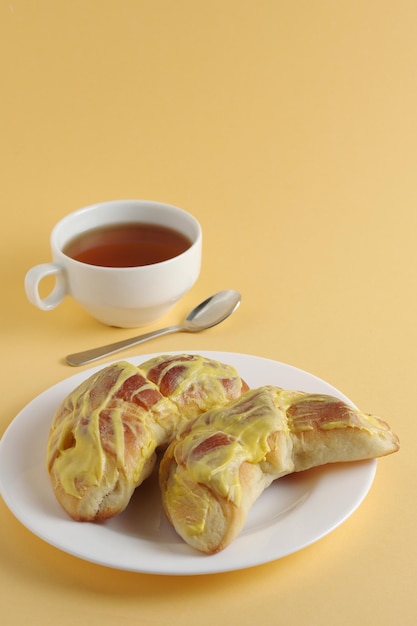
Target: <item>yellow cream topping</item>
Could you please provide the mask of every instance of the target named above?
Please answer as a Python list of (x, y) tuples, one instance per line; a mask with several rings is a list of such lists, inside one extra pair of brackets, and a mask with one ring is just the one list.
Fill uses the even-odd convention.
[[(258, 463), (265, 459), (269, 451), (268, 436), (273, 432), (282, 428), (283, 424), (281, 413), (274, 403), (273, 395), (265, 389), (261, 389), (248, 392), (240, 399), (224, 408), (210, 411), (193, 422), (190, 432), (180, 435), (175, 447), (175, 457), (179, 465), (185, 462), (189, 477), (197, 483), (205, 484), (222, 496), (238, 505), (241, 500), (241, 485), (239, 475), (239, 470), (243, 462)], [(180, 498), (181, 486), (173, 491), (172, 496)]]
[[(205, 518), (204, 506), (209, 506), (209, 498), (205, 498), (203, 489), (197, 496), (187, 484), (189, 479), (212, 490), (239, 506), (242, 493), (239, 472), (242, 462), (257, 463), (264, 461), (271, 450), (269, 435), (278, 432), (295, 434), (316, 429), (326, 430), (352, 428), (373, 432), (385, 428), (378, 418), (363, 414), (330, 396), (306, 393), (266, 386), (245, 393), (241, 398), (224, 408), (211, 411), (193, 422), (190, 429), (186, 428), (178, 434), (174, 454), (178, 467), (175, 476), (176, 483), (166, 495), (180, 506), (182, 498), (190, 502), (195, 498), (198, 502), (196, 517), (187, 521), (187, 526), (199, 533), (204, 526)], [(316, 410), (320, 407), (326, 411), (323, 416)], [(289, 417), (294, 410), (295, 418)]]
[[(167, 360), (165, 367), (161, 369), (160, 380), (174, 366), (184, 367), (184, 371), (178, 378), (169, 399), (181, 409), (182, 417), (188, 418), (189, 414), (196, 415), (196, 406), (206, 411), (208, 401), (211, 407), (221, 406), (225, 404), (225, 389), (221, 380), (235, 381), (235, 398), (239, 396), (241, 387), (239, 375), (233, 366), (223, 364), (219, 362), (195, 355), (193, 359), (173, 361)], [(185, 396), (187, 400), (187, 405), (183, 401)], [(165, 357), (163, 356), (159, 359), (163, 362)], [(144, 364), (145, 371), (147, 371), (146, 364)]]
[[(185, 366), (185, 371), (175, 382), (175, 387), (170, 398), (161, 397), (149, 410), (137, 408), (137, 420), (133, 419), (135, 408), (130, 402), (129, 412), (132, 419), (126, 420), (126, 400), (113, 398), (128, 378), (138, 373), (146, 379), (148, 370), (158, 362), (163, 362), (165, 357), (154, 359), (138, 367), (126, 362), (120, 362), (95, 374), (83, 383), (68, 396), (57, 410), (49, 437), (47, 449), (47, 462), (49, 470), (53, 467), (65, 492), (80, 499), (90, 487), (106, 484), (110, 486), (116, 482), (118, 471), (131, 471), (131, 480), (135, 483), (139, 480), (144, 466), (157, 446), (170, 440), (181, 422), (190, 417), (181, 405), (181, 397), (186, 392), (192, 416), (198, 414), (203, 390), (205, 405), (210, 398), (210, 406), (225, 405), (225, 391), (220, 379), (231, 379), (235, 375), (237, 391), (239, 378), (234, 368), (197, 356), (191, 360), (168, 361), (161, 373), (161, 377), (176, 365)], [(137, 452), (134, 467), (127, 468), (125, 444), (125, 430), (130, 428), (136, 441)], [(111, 434), (103, 439), (100, 430), (102, 413), (105, 412)], [(146, 390), (159, 391), (158, 386), (148, 380), (140, 388), (140, 394)], [(106, 452), (110, 451), (115, 463), (110, 464)], [(110, 378), (103, 394), (106, 374)]]
[[(96, 397), (87, 392), (93, 381), (89, 379), (68, 396), (58, 410), (52, 427), (47, 450), (48, 466), (53, 461), (55, 470), (66, 493), (80, 498), (88, 487), (101, 484), (108, 466), (100, 432), (100, 413), (106, 410), (110, 424), (111, 436), (106, 439), (106, 445), (110, 446), (112, 454), (116, 457), (118, 466), (123, 466), (125, 451), (125, 438), (121, 402), (119, 406), (107, 407), (109, 396), (103, 393), (98, 404)], [(129, 377), (138, 372), (137, 368), (127, 363), (122, 363), (118, 365), (119, 373), (109, 391), (111, 398)], [(115, 478), (114, 472), (105, 477), (108, 483), (113, 483)], [(95, 377), (95, 381), (102, 375), (100, 371)], [(74, 411), (78, 417), (74, 421)], [(139, 466), (136, 473), (141, 473)]]

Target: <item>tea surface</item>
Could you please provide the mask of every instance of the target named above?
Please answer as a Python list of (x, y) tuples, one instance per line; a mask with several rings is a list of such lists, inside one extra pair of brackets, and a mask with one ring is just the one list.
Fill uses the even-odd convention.
[(108, 225), (87, 231), (72, 239), (64, 248), (64, 253), (74, 259), (87, 264), (106, 267), (134, 267), (148, 265), (164, 261), (179, 255), (191, 246), (191, 241), (183, 234), (173, 229), (156, 224), (140, 223), (125, 223)]

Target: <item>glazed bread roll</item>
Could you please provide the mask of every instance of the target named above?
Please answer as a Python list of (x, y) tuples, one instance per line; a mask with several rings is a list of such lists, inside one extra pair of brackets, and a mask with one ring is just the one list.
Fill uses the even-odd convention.
[(137, 366), (122, 361), (108, 366), (91, 376), (66, 397), (56, 411), (50, 431), (47, 448), (47, 466), (55, 495), (68, 514), (76, 520), (99, 520), (114, 516), (126, 507), (136, 487), (152, 472), (156, 459), (156, 450), (168, 444), (180, 426), (189, 420), (214, 407), (220, 407), (238, 398), (247, 387), (233, 367), (196, 355), (166, 356), (162, 355)]
[(165, 452), (160, 465), (160, 484), (164, 510), (168, 519), (182, 538), (191, 546), (207, 554), (215, 553), (226, 547), (243, 528), (250, 508), (263, 491), (273, 481), (285, 475), (328, 463), (354, 461), (378, 457), (395, 452), (399, 447), (398, 439), (386, 423), (376, 417), (367, 415), (331, 396), (304, 393), (268, 386), (248, 391), (237, 400), (225, 407), (212, 410), (188, 423), (180, 430)]

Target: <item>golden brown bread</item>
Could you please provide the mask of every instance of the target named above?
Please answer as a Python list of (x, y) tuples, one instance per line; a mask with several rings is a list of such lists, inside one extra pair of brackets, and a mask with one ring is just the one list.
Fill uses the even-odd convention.
[(50, 431), (47, 450), (47, 465), (56, 497), (68, 514), (76, 520), (95, 520), (109, 518), (122, 511), (128, 503), (135, 488), (152, 472), (156, 459), (156, 449), (168, 444), (180, 425), (213, 407), (224, 405), (239, 397), (247, 387), (233, 367), (196, 355), (183, 354), (172, 356), (162, 355), (137, 366), (124, 361), (109, 365), (91, 376), (66, 397), (56, 411)]
[(334, 397), (286, 390), (270, 386), (248, 391), (237, 400), (222, 408), (212, 410), (186, 424), (167, 448), (160, 465), (160, 482), (163, 505), (167, 517), (178, 533), (190, 546), (209, 554), (222, 550), (235, 538), (244, 526), (250, 508), (262, 492), (273, 481), (285, 475), (328, 463), (353, 461), (379, 457), (396, 451), (399, 447), (398, 439), (385, 422), (376, 417), (365, 414)]

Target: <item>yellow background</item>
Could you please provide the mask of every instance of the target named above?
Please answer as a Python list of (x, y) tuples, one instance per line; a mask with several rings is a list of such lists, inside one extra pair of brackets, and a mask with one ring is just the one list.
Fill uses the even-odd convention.
[(416, 622), (416, 442), (417, 264), (417, 4), (412, 0), (294, 0), (290, 2), (267, 0), (0, 0), (0, 193), (2, 217), (0, 254), (1, 324), (1, 432), (33, 397), (75, 372), (62, 361), (65, 354), (129, 336), (131, 331), (106, 328), (87, 316), (69, 298), (55, 311), (42, 313), (27, 302), (23, 288), (24, 275), (31, 265), (50, 260), (49, 233), (56, 221), (70, 211), (97, 201), (125, 198), (152, 199), (176, 204), (194, 213), (204, 230), (204, 261), (199, 283), (161, 323), (177, 323), (192, 305), (221, 288), (241, 290), (243, 304), (232, 319), (201, 335), (171, 335), (127, 352), (123, 356), (186, 349), (235, 351), (280, 360), (313, 373), (339, 388), (363, 409), (386, 418), (402, 439), (400, 453), (380, 460), (372, 489), (359, 509), (337, 530), (303, 551), (269, 564), (239, 572), (197, 577), (164, 577), (118, 572), (76, 559), (53, 548), (25, 530), (0, 500), (0, 615), (6, 625), (125, 624), (203, 626), (214, 624), (314, 625), (391, 624), (410, 626)]

